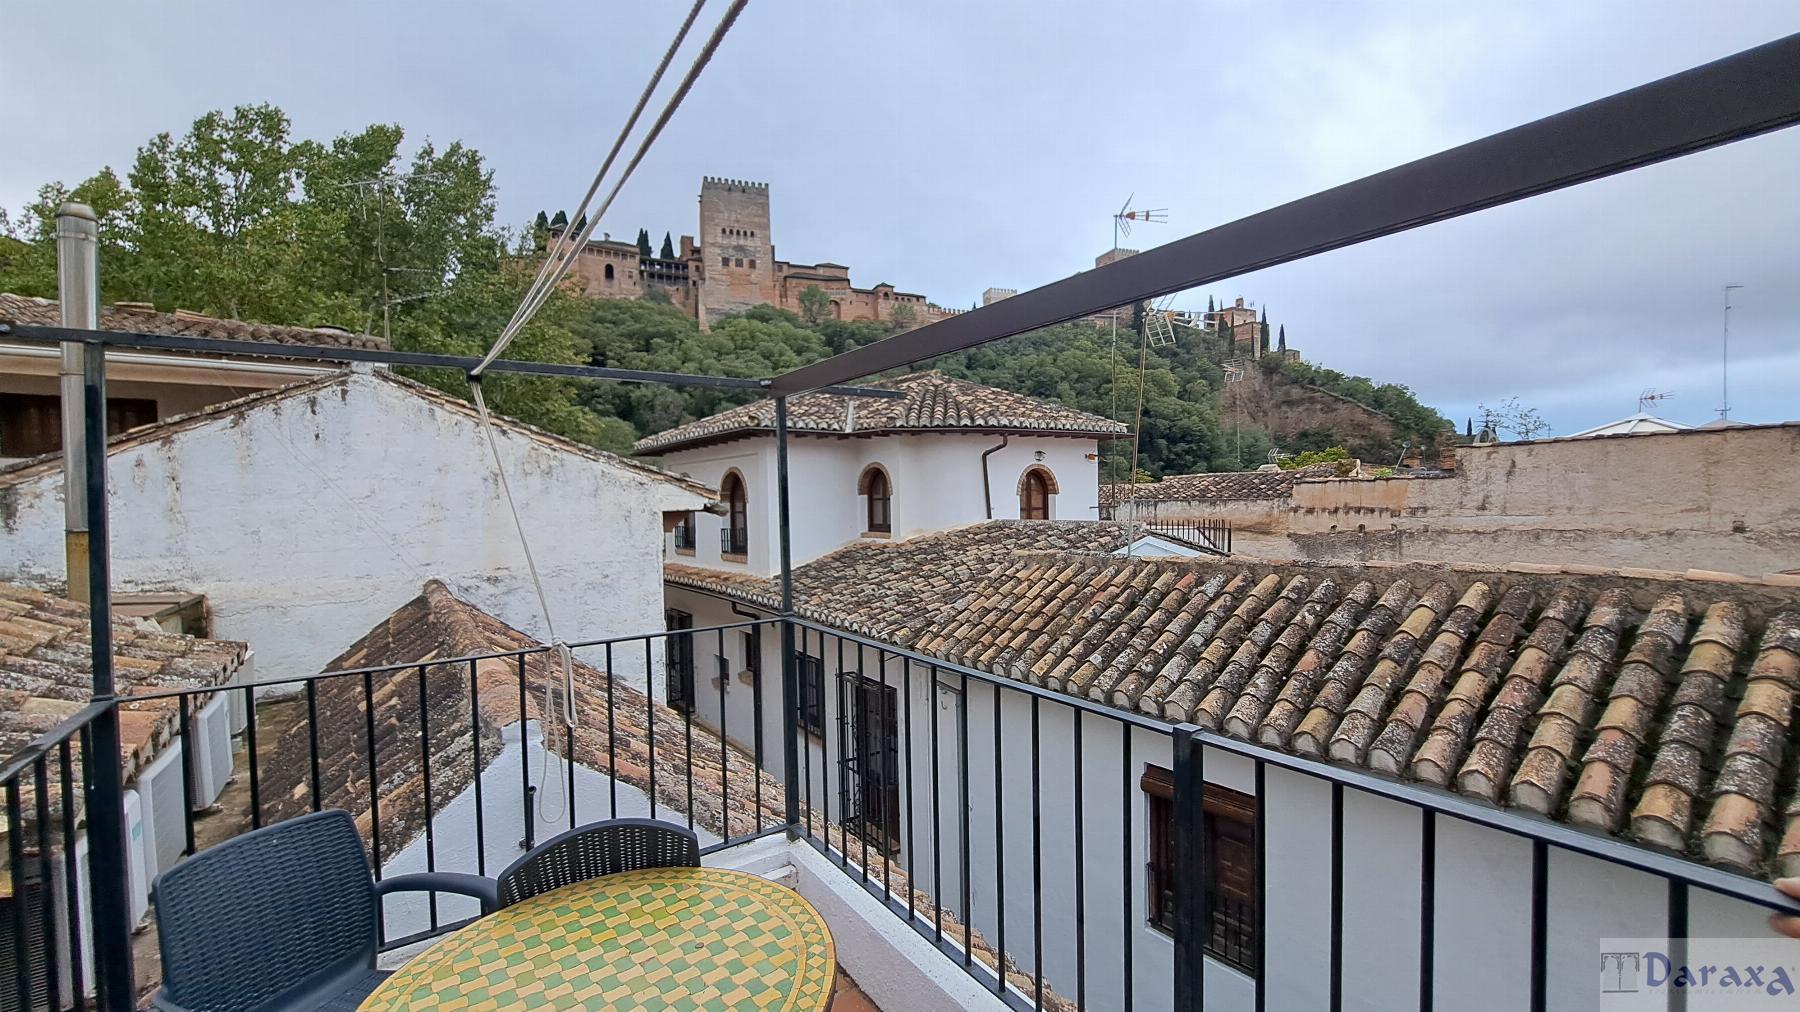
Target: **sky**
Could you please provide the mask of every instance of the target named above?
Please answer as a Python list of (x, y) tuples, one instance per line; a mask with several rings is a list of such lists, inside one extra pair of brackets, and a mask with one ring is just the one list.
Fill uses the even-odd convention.
[[(1125, 201), (1168, 210), (1168, 224), (1140, 226), (1122, 245), (1143, 249), (1799, 31), (1800, 9), (1790, 0), (1466, 4), (1024, 0), (801, 3), (754, 0), (600, 227), (618, 236), (694, 233), (702, 175), (759, 180), (771, 186), (773, 239), (783, 260), (848, 263), (859, 286), (887, 281), (948, 306), (970, 306), (988, 286), (1025, 290), (1087, 268), (1112, 242), (1111, 215)], [(1209, 294), (1261, 306), (1310, 362), (1407, 386), (1460, 424), (1480, 406), (1517, 396), (1563, 434), (1630, 414), (1645, 389), (1674, 392), (1653, 411), (1691, 425), (1718, 417), (1724, 284), (1732, 283), (1729, 390), (1732, 417), (1756, 423), (1800, 418), (1800, 128), (1790, 130), (1209, 286), (1175, 302), (1202, 309)], [(212, 109), (268, 100), (289, 113), (297, 136), (324, 139), (380, 121), (404, 125), (410, 140), (463, 141), (481, 150), (495, 173), (503, 224), (575, 205), (687, 6), (679, 3), (477, 3), (455, 0), (266, 4), (6, 0), (8, 55), (0, 64), (0, 133), (21, 139), (0, 162), (0, 206), (15, 212), (47, 180), (75, 183), (106, 164), (124, 170), (143, 141)], [(79, 74), (59, 69), (71, 51), (82, 56)]]

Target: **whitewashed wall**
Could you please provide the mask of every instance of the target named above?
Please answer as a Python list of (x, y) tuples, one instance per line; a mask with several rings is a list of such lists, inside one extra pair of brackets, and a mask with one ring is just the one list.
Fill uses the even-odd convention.
[[(867, 466), (880, 463), (892, 480), (892, 534), (896, 539), (988, 519), (982, 484), (982, 452), (1001, 444), (1000, 436), (921, 433), (853, 439), (796, 436), (790, 441), (789, 470), (792, 499), (791, 552), (798, 566), (865, 534), (866, 498), (858, 494), (858, 480)], [(779, 571), (775, 441), (770, 437), (757, 437), (666, 455), (663, 466), (718, 488), (733, 467), (745, 478), (749, 502), (750, 549), (747, 563), (721, 563), (718, 547), (725, 517), (700, 516), (696, 534), (697, 549), (691, 560), (675, 554), (670, 540), (670, 558), (695, 564), (735, 568), (766, 575)], [(1051, 499), (1052, 520), (1097, 520), (1098, 466), (1095, 440), (1013, 435), (1005, 448), (988, 456), (993, 519), (1016, 519), (1019, 514), (1018, 484), (1025, 471), (1036, 465), (1053, 473), (1059, 490)]]
[[(934, 692), (929, 666), (891, 658), (878, 670), (875, 650), (847, 643), (844, 665), (904, 691), (900, 697), (902, 846), (887, 859), (952, 910), (964, 910), (962, 709), (967, 706), (969, 901), (973, 924), (992, 944), (1000, 941), (1000, 893), (1005, 884), (1005, 948), (1024, 968), (1034, 967), (1034, 925), (1041, 921), (1045, 979), (1063, 996), (1076, 994), (1077, 934), (1083, 938), (1089, 1008), (1122, 1008), (1128, 965), (1135, 1009), (1167, 1009), (1172, 1005), (1173, 940), (1145, 920), (1147, 816), (1138, 783), (1147, 763), (1172, 767), (1170, 735), (1143, 729), (1132, 730), (1130, 763), (1124, 761), (1124, 726), (1099, 714), (1083, 718), (1081, 763), (1076, 766), (1072, 711), (1051, 699), (1038, 703), (1038, 810), (1042, 905), (1034, 910), (1031, 702), (1023, 692), (1002, 688), (999, 738), (995, 737), (993, 685), (973, 678), (943, 673)], [(1434, 1003), (1438, 1009), (1523, 1008), (1529, 999), (1531, 846), (1526, 839), (1440, 815), (1436, 820), (1437, 854)], [(1421, 815), (1409, 805), (1345, 789), (1343, 987), (1346, 1009), (1381, 1010), (1418, 1007)], [(1304, 775), (1267, 766), (1265, 782), (1267, 1008), (1325, 1009), (1329, 997), (1330, 784)], [(1668, 892), (1662, 879), (1552, 847), (1549, 864), (1549, 1008), (1595, 1008), (1599, 939), (1658, 935), (1664, 924)], [(827, 678), (827, 736), (804, 738), (802, 790), (818, 812), (839, 819), (837, 640), (824, 640)], [(1693, 890), (1689, 930), (1697, 937), (1766, 937), (1765, 913), (1748, 904)], [(764, 753), (767, 768), (781, 769), (779, 633), (771, 628), (765, 635)], [(1254, 1009), (1253, 979), (1219, 963), (1208, 964), (1208, 1008)], [(1207, 749), (1207, 780), (1247, 794), (1255, 792), (1254, 763), (1233, 753)], [(671, 590), (672, 606), (693, 609), (697, 626), (732, 621), (726, 601)], [(734, 683), (727, 695), (729, 736), (750, 741), (749, 693)], [(1077, 920), (1074, 784), (1082, 782), (1083, 916)], [(698, 713), (716, 725), (717, 691), (703, 679)], [(870, 874), (880, 876), (882, 855), (870, 851)], [(935, 841), (932, 801), (934, 764), (938, 797)], [(807, 650), (822, 652), (815, 634)]]
[[(355, 373), (321, 389), (260, 404), (111, 454), (108, 467), (114, 586), (125, 591), (179, 589), (208, 595), (218, 637), (246, 640), (256, 649), (263, 682), (314, 672), (437, 577), (471, 603), (537, 638), (547, 632), (483, 437), (473, 417), (385, 378)], [(526, 528), (531, 536), (558, 634), (570, 640), (642, 633), (662, 628), (661, 512), (703, 507), (703, 498), (641, 473), (500, 428), (499, 443)], [(0, 489), (5, 537), (0, 546), (0, 578), (28, 583), (61, 583), (64, 573), (61, 476), (55, 472)]]

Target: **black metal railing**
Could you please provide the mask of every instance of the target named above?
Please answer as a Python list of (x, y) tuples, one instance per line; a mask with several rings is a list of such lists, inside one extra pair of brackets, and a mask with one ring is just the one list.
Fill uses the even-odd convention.
[(1147, 529), (1152, 532), (1184, 543), (1212, 555), (1229, 556), (1232, 551), (1232, 529), (1226, 521), (1217, 519), (1158, 519), (1154, 518), (1145, 522)]
[[(724, 703), (711, 723), (696, 727), (694, 710), (669, 707), (625, 683), (657, 684), (658, 640), (676, 637), (716, 644), (722, 656), (726, 631), (772, 624), (769, 620), (571, 644), (593, 666), (577, 672), (575, 728), (563, 724), (560, 668), (554, 650), (538, 646), (422, 662), (342, 670), (248, 684), (134, 693), (133, 710), (167, 708), (182, 752), (179, 799), (180, 860), (232, 836), (327, 807), (361, 812), (377, 879), (405, 851), (427, 871), (498, 872), (498, 859), (522, 852), (556, 828), (539, 826), (541, 810), (574, 825), (620, 815), (621, 787), (644, 796), (652, 816), (679, 821), (703, 835), (705, 854), (786, 830), (778, 782), (766, 772), (760, 734), (744, 729), (742, 746)], [(88, 730), (113, 702), (92, 703), (11, 758), (0, 772), (5, 801), (5, 909), (1, 912), (0, 1009), (57, 1009), (113, 1006), (96, 995), (140, 993), (155, 980), (107, 980), (117, 965), (97, 956), (103, 943), (85, 914), (89, 860), (135, 863), (90, 838), (85, 816), (92, 804), (90, 763), (99, 758)], [(238, 786), (217, 799), (200, 797), (196, 764), (200, 711), (219, 695), (242, 707), (243, 725), (229, 734)], [(433, 892), (418, 911), (386, 910), (379, 925), (384, 952), (446, 933), (473, 919), (443, 912)], [(535, 746), (561, 759), (545, 781), (523, 728), (523, 719), (540, 721)], [(544, 692), (558, 694), (558, 719), (543, 724)], [(518, 761), (517, 783), (496, 765), (509, 750)], [(445, 808), (468, 793), (473, 806), (451, 818)], [(378, 785), (415, 782), (418, 793), (383, 792)], [(751, 683), (753, 712), (762, 713), (762, 685)], [(519, 738), (505, 740), (515, 712)], [(142, 898), (150, 883), (133, 882), (132, 892)], [(140, 789), (140, 805), (163, 803)], [(554, 813), (541, 800), (560, 795)], [(465, 844), (446, 847), (445, 833)]]
[[(1384, 837), (1383, 848), (1418, 848), (1417, 934), (1384, 941), (1415, 955), (1417, 1007), (1434, 1006), (1436, 924), (1455, 921), (1437, 905), (1439, 867), (1459, 856), (1437, 844), (1442, 822), (1486, 829), (1529, 843), (1529, 961), (1517, 969), (1529, 1006), (1541, 1009), (1549, 988), (1549, 863), (1560, 854), (1593, 858), (1652, 876), (1666, 894), (1666, 919), (1639, 931), (1685, 944), (1689, 893), (1699, 890), (1773, 910), (1800, 911), (1763, 881), (1560, 824), (1492, 808), (1451, 794), (1157, 720), (803, 620), (795, 620), (795, 658), (823, 669), (829, 734), (799, 736), (800, 823), (795, 830), (911, 928), (1013, 1008), (1129, 1008), (1137, 1001), (1197, 1010), (1211, 979), (1228, 978), (1262, 1008), (1279, 967), (1326, 967), (1324, 1003), (1337, 1008), (1347, 996), (1380, 1005), (1386, 998), (1346, 992), (1345, 940), (1392, 913), (1393, 897), (1371, 907), (1346, 900), (1345, 812), (1368, 798), (1396, 802), (1418, 813), (1417, 829), (1399, 828)], [(1271, 782), (1290, 776), (1328, 798), (1319, 825), (1330, 882), (1318, 903), (1329, 919), (1329, 939), (1317, 953), (1291, 952), (1269, 962)], [(1146, 771), (1167, 762), (1172, 787), (1167, 865), (1153, 869), (1155, 825)], [(879, 755), (884, 772), (872, 785), (894, 794), (892, 826), (886, 804), (871, 805), (867, 766)], [(1174, 970), (1168, 977), (1147, 972), (1156, 962), (1157, 936), (1173, 940)], [(1234, 790), (1208, 777), (1207, 762), (1237, 765)], [(855, 695), (872, 684), (888, 702), (872, 710)], [(1208, 796), (1235, 793), (1249, 806), (1238, 814)], [(1276, 872), (1288, 878), (1310, 870), (1283, 865)]]
[(727, 526), (720, 530), (721, 553), (725, 555), (748, 555), (748, 531)]

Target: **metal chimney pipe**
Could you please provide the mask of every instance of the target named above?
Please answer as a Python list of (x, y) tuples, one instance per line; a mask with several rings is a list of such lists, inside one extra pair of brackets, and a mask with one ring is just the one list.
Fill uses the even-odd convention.
[[(77, 342), (61, 343), (60, 380), (67, 589), (69, 598), (86, 604), (90, 601), (89, 574), (89, 534), (85, 454), (84, 384), (85, 347)], [(97, 268), (98, 226), (96, 213), (86, 203), (66, 202), (59, 209), (56, 220), (59, 304), (62, 327), (77, 329), (97, 329), (99, 313)]]

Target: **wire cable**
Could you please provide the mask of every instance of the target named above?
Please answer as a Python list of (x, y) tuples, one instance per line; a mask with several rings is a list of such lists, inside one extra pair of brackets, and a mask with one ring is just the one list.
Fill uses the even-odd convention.
[[(626, 182), (631, 176), (689, 92), (749, 0), (733, 0), (680, 84), (642, 141), (621, 175), (571, 247), (577, 255)], [(504, 331), (485, 357), (471, 372), (471, 377), (478, 377), (487, 366), (499, 356), (547, 300), (556, 285), (552, 283), (539, 286), (521, 305), (522, 314)], [(565, 266), (570, 259), (565, 253)]]
[[(584, 221), (590, 204), (627, 140), (707, 0), (696, 0), (632, 110), (577, 208), (575, 221)], [(502, 333), (518, 325), (526, 303), (544, 285), (554, 283), (579, 254), (582, 244), (569, 241), (570, 232), (566, 227), (542, 262), (527, 292)], [(581, 230), (583, 242), (592, 229)], [(565, 248), (574, 251), (564, 256)], [(556, 262), (557, 268), (552, 271), (551, 264)]]

